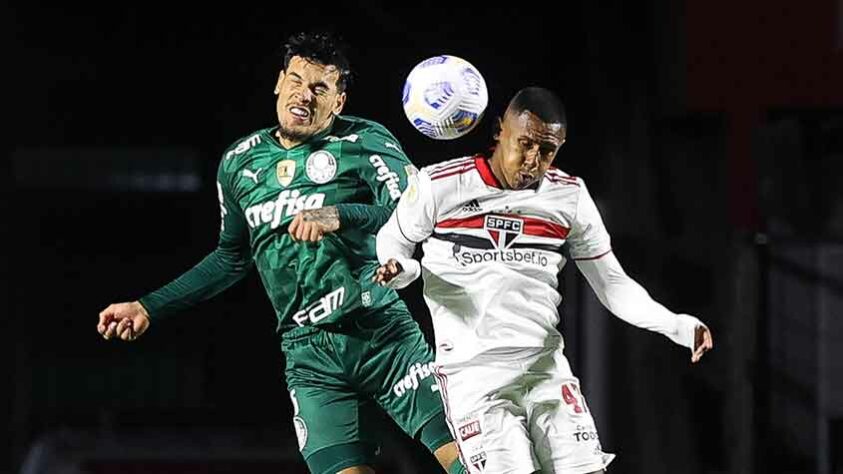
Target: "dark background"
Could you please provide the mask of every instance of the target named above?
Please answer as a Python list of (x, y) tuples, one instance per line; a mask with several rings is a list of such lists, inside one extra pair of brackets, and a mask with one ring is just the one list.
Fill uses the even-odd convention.
[[(843, 5), (836, 0), (590, 2), (585, 0), (534, 4), (416, 2), (403, 8), (387, 2), (226, 3), (188, 7), (176, 2), (50, 6), (13, 0), (0, 7), (7, 52), (3, 69), (4, 127), (0, 181), (3, 254), (0, 330), (7, 381), (8, 429), (0, 440), (0, 473), (301, 472), (272, 312), (255, 275), (215, 299), (154, 327), (134, 344), (107, 343), (95, 332), (96, 314), (109, 303), (135, 299), (188, 269), (215, 246), (219, 222), (213, 178), (221, 151), (239, 137), (274, 123), (274, 88), (285, 37), (304, 28), (329, 27), (341, 32), (353, 47), (352, 62), (357, 74), (345, 112), (377, 120), (394, 132), (418, 166), (486, 149), (495, 117), (515, 91), (530, 84), (555, 89), (568, 106), (568, 138), (555, 165), (586, 180), (612, 234), (614, 250), (629, 273), (670, 309), (697, 315), (713, 330), (716, 348), (693, 368), (686, 350), (606, 314), (574, 268), (565, 269), (561, 326), (575, 372), (580, 376), (606, 450), (618, 454), (613, 473), (843, 473), (843, 165)], [(418, 61), (439, 53), (469, 59), (483, 74), (489, 87), (490, 107), (478, 128), (462, 140), (434, 143), (411, 128), (400, 107), (403, 78)], [(431, 458), (390, 427), (380, 472), (435, 472)], [(428, 316), (416, 284), (403, 293), (429, 336)]]

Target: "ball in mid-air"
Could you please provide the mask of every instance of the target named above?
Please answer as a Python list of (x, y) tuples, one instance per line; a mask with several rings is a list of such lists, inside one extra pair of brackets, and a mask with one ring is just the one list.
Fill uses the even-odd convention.
[(416, 65), (409, 74), (405, 81), (402, 100), (405, 113), (410, 122), (418, 131), (431, 138), (439, 140), (450, 140), (464, 136), (474, 128), (480, 121), (488, 103), (488, 92), (484, 78), (474, 66), (462, 58), (448, 55), (440, 55), (425, 60)]

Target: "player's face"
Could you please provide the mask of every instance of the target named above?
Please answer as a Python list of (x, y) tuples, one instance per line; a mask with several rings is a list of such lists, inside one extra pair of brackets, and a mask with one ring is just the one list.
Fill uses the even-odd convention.
[(334, 115), (340, 113), (345, 103), (346, 94), (338, 90), (339, 71), (336, 67), (312, 62), (294, 55), (285, 71), (281, 71), (275, 90), (277, 97), (276, 107), (280, 128), (280, 136), (295, 144), (301, 142), (329, 126)]
[(529, 111), (524, 111), (519, 114), (507, 112), (501, 122), (501, 129), (497, 139), (498, 143), (492, 162), (492, 168), (496, 175), (502, 179), (502, 184), (508, 189), (523, 189), (540, 180), (550, 165), (566, 138), (566, 130), (561, 124), (544, 122)]

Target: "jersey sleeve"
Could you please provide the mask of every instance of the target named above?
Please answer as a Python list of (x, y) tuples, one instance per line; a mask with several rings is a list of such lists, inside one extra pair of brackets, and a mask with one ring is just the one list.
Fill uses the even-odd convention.
[(397, 226), (402, 236), (407, 240), (415, 243), (419, 243), (427, 239), (433, 232), (436, 220), (436, 208), (431, 179), (426, 171), (422, 171), (410, 177), (409, 184), (403, 194), (394, 213)]
[(401, 266), (403, 270), (399, 275), (386, 285), (396, 289), (404, 288), (420, 276), (421, 272), (420, 264), (412, 258), (416, 245), (432, 234), (435, 222), (435, 216), (436, 208), (431, 190), (430, 180), (427, 174), (423, 171), (409, 177), (409, 183), (400, 200), (395, 210), (386, 224), (378, 231), (376, 248), (379, 262), (384, 265), (389, 259), (395, 259)]
[(224, 169), (225, 159), (219, 167), (216, 185), (221, 217), (221, 223), (217, 247), (195, 266), (174, 280), (155, 291), (144, 296), (138, 301), (147, 309), (151, 319), (155, 320), (187, 309), (220, 293), (245, 277), (251, 267), (251, 256), (248, 229), (242, 210), (232, 196), (230, 176)]
[(586, 260), (599, 257), (611, 251), (611, 240), (598, 210), (584, 182), (580, 179), (580, 192), (575, 213), (568, 240), (571, 257), (575, 260)]
[(704, 325), (698, 318), (687, 314), (677, 314), (655, 301), (643, 287), (626, 274), (614, 254), (610, 252), (597, 258), (580, 260), (575, 263), (601, 302), (612, 314), (625, 321), (638, 327), (663, 334), (675, 343), (694, 350), (695, 328)]
[(361, 136), (356, 159), (362, 160), (360, 168), (360, 177), (370, 189), (373, 196), (373, 204), (346, 203), (337, 205), (341, 228), (352, 227), (371, 233), (376, 233), (387, 220), (406, 186), (408, 176), (414, 174), (416, 170), (401, 148), (399, 143), (384, 127), (374, 127)]
[(372, 191), (374, 198), (374, 204), (394, 209), (406, 186), (408, 176), (416, 173), (416, 169), (403, 151), (398, 141), (385, 128), (374, 128), (371, 132), (367, 133), (362, 139), (361, 147), (362, 157), (367, 163), (361, 172), (361, 176)]
[(245, 259), (251, 259), (251, 252), (249, 244), (249, 233), (247, 221), (243, 212), (233, 195), (233, 179), (237, 175), (224, 170), (224, 163), (221, 163), (217, 175), (217, 195), (220, 208), (220, 230), (217, 249), (223, 252), (233, 261), (239, 262)]

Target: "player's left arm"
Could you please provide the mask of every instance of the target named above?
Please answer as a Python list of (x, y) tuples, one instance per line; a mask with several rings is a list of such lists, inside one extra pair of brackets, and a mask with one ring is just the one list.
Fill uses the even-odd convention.
[(373, 200), (372, 204), (356, 203), (341, 203), (315, 210), (304, 211), (296, 215), (290, 226), (289, 231), (294, 240), (319, 241), (325, 233), (351, 228), (374, 234), (387, 222), (402, 192), (406, 188), (408, 175), (415, 172), (415, 168), (404, 153), (395, 137), (382, 127), (375, 127), (361, 134), (357, 141), (347, 144), (348, 148), (355, 150), (356, 154), (353, 159), (362, 160), (360, 176), (372, 192)]
[(420, 276), (421, 270), (419, 262), (412, 257), (418, 243), (422, 242), (432, 234), (435, 222), (436, 206), (430, 178), (423, 170), (409, 177), (409, 183), (396, 208), (385, 225), (378, 232), (376, 242), (377, 255), (381, 266), (377, 269), (374, 281), (382, 285), (397, 289), (404, 288)]
[(710, 329), (696, 317), (686, 314), (676, 314), (654, 300), (643, 287), (626, 274), (614, 254), (610, 252), (597, 258), (588, 260), (576, 260), (577, 267), (585, 277), (603, 305), (619, 318), (638, 327), (661, 333), (673, 341), (692, 350), (692, 362), (698, 362), (703, 354), (714, 347)]
[(371, 190), (373, 200), (371, 204), (346, 203), (337, 206), (342, 228), (355, 228), (374, 234), (387, 222), (408, 184), (408, 177), (417, 171), (397, 140), (389, 131), (382, 127), (374, 127), (361, 137), (359, 159), (363, 161), (360, 170), (361, 178)]
[(713, 340), (710, 329), (696, 317), (686, 314), (676, 314), (654, 300), (645, 289), (627, 274), (611, 250), (610, 239), (599, 213), (584, 184), (581, 182), (582, 189), (569, 239), (572, 257), (601, 302), (608, 310), (621, 319), (636, 326), (663, 334), (674, 342), (692, 350), (691, 361), (697, 363), (704, 353), (713, 348)]

